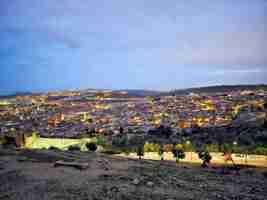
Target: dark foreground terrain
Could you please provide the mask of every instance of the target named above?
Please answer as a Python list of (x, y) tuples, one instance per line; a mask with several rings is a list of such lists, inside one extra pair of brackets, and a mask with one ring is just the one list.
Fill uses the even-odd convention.
[[(166, 161), (142, 161), (113, 157), (108, 155), (92, 153), (49, 151), (19, 151), (3, 149), (0, 148), (0, 199), (42, 200), (57, 199), (106, 200), (112, 199), (116, 200), (139, 199), (146, 200), (153, 199), (157, 200), (162, 199), (199, 199), (214, 199), (218, 200), (222, 199), (247, 200), (257, 199), (262, 200), (267, 198), (267, 169), (261, 168), (244, 168), (236, 170), (226, 168), (223, 172), (223, 167), (217, 166), (211, 166), (205, 169), (196, 166), (181, 164), (177, 167), (174, 162)], [(55, 167), (54, 164), (56, 160), (61, 160), (70, 162), (75, 161), (89, 164), (88, 168), (81, 170), (74, 167), (66, 166)]]

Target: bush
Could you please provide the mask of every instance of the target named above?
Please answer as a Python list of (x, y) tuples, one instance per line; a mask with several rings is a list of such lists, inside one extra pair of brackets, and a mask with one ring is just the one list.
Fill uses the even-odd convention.
[(144, 148), (144, 152), (158, 152), (160, 148), (160, 145), (159, 144), (151, 143), (145, 143)]
[(82, 149), (78, 146), (76, 145), (72, 145), (68, 147), (68, 150), (71, 151), (79, 151)]
[(151, 143), (145, 143), (144, 148), (144, 152), (152, 152), (153, 150), (153, 144)]
[(203, 151), (198, 153), (199, 158), (203, 161), (202, 166), (203, 167), (207, 167), (207, 164), (210, 163), (210, 162), (212, 158), (212, 157), (209, 153), (208, 151)]
[(176, 162), (178, 163), (180, 159), (184, 159), (185, 157), (185, 153), (182, 147), (182, 145), (178, 144), (173, 148), (172, 153), (174, 154), (172, 155), (176, 158)]
[(86, 146), (89, 151), (95, 152), (97, 149), (97, 145), (95, 143), (89, 142), (91, 143), (87, 143)]
[(262, 155), (267, 155), (267, 148), (265, 147), (257, 147), (254, 151), (255, 154)]
[(100, 152), (111, 155), (123, 153), (119, 150), (111, 149), (107, 149), (103, 151)]
[(49, 149), (49, 150), (60, 151), (60, 149), (54, 146), (50, 146)]
[(112, 140), (112, 145), (119, 147), (123, 147), (126, 146), (127, 142), (127, 137), (125, 136), (119, 136), (121, 137), (117, 136), (115, 137), (113, 137)]
[(97, 136), (96, 139), (96, 145), (104, 146), (105, 144), (105, 142), (103, 138), (99, 136)]

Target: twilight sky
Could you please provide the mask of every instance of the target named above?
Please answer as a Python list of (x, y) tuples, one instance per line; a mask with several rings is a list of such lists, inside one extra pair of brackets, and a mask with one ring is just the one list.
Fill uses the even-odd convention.
[(267, 83), (267, 0), (141, 0), (99, 0), (95, 1), (85, 0), (11, 0), (0, 0), (0, 94), (18, 91), (42, 91), (62, 89), (91, 88), (126, 89), (144, 89), (167, 90), (171, 89), (219, 84), (248, 84)]

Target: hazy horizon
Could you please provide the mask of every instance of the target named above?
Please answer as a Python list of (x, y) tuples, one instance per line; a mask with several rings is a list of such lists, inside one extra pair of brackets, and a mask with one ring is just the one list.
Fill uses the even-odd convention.
[(134, 88), (130, 89), (126, 88), (117, 88), (113, 89), (107, 88), (70, 88), (62, 89), (58, 89), (34, 90), (30, 91), (24, 90), (26, 91), (21, 90), (21, 91), (8, 92), (4, 93), (0, 93), (0, 96), (6, 96), (18, 94), (22, 93), (30, 93), (34, 94), (43, 93), (55, 92), (74, 91), (95, 90), (98, 91), (138, 91), (142, 91), (161, 92), (170, 92), (176, 90), (183, 90), (201, 88), (211, 87), (230, 86), (258, 86), (262, 85), (267, 86), (267, 84), (261, 83), (257, 84), (247, 84), (223, 85), (204, 85), (192, 87), (182, 88), (175, 88), (168, 90), (158, 90), (150, 89)]
[(39, 0), (33, 1), (13, 0), (15, 1), (1, 0), (0, 5), (0, 65), (1, 69), (0, 80), (0, 95), (11, 94), (17, 92), (45, 92), (49, 91), (94, 88), (115, 90), (124, 89), (136, 89), (166, 91), (177, 89), (216, 85), (257, 84), (267, 84), (267, 32), (266, 28), (267, 16), (267, 1), (263, 0), (233, 0), (212, 1), (208, 0), (198, 1), (179, 1), (171, 0), (166, 2), (160, 1), (109, 1), (101, 0), (96, 2), (63, 0), (59, 2), (50, 0), (44, 1)]

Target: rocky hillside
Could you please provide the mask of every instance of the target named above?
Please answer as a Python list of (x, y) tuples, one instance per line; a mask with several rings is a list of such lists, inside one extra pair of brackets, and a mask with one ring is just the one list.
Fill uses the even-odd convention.
[[(52, 151), (45, 150), (35, 151), (20, 151), (0, 149), (0, 175), (1, 179), (0, 190), (0, 199), (6, 199), (10, 200), (15, 199), (28, 200), (35, 199), (46, 200), (57, 199), (107, 200), (130, 200), (141, 199), (139, 200), (182, 199), (214, 199), (218, 200), (223, 199), (250, 199), (261, 200), (266, 199), (267, 193), (267, 169), (245, 168), (238, 168), (234, 170), (230, 168), (225, 168), (218, 166), (211, 166), (208, 168), (201, 168), (197, 165), (190, 165), (180, 164), (177, 166), (174, 162), (168, 161), (140, 161), (114, 157), (102, 154), (91, 153)], [(63, 161), (67, 164), (55, 166), (55, 162), (59, 160)], [(70, 166), (71, 162), (77, 165)], [(79, 163), (82, 167), (77, 169)]]

